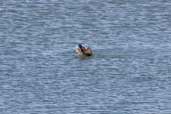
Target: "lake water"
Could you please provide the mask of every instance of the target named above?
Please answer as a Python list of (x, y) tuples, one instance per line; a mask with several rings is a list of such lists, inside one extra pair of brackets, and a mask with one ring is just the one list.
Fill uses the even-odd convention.
[[(139, 1), (135, 0), (1, 0), (0, 3), (0, 114), (171, 114), (171, 0), (143, 0)], [(81, 42), (86, 43), (94, 50), (94, 56), (87, 59), (82, 60), (76, 57), (74, 51), (74, 47)]]

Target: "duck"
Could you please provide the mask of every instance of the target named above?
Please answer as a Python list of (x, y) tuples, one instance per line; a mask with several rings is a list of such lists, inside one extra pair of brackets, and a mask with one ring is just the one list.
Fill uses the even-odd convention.
[(82, 44), (78, 44), (75, 50), (76, 54), (80, 57), (89, 57), (93, 55), (92, 49), (85, 44), (86, 45)]

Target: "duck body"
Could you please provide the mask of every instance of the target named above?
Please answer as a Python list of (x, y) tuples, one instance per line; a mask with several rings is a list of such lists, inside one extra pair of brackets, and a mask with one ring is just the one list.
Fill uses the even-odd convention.
[(81, 44), (79, 44), (76, 48), (75, 50), (76, 54), (80, 57), (88, 57), (93, 55), (93, 53), (90, 47), (85, 46)]

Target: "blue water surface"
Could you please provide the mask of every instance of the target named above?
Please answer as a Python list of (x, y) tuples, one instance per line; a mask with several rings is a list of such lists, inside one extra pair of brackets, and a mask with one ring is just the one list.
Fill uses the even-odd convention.
[[(169, 0), (76, 0), (1, 0), (0, 3), (0, 114), (171, 114), (171, 1)], [(94, 50), (94, 56), (83, 60), (75, 56), (74, 48), (79, 42), (87, 43)]]

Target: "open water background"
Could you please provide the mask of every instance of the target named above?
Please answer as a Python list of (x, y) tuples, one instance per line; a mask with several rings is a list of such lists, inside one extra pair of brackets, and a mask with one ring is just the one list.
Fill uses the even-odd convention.
[[(0, 114), (171, 114), (171, 0), (77, 0), (1, 0), (0, 3)], [(89, 59), (81, 60), (75, 56), (74, 51), (75, 44), (82, 42), (89, 44), (94, 51), (95, 55)]]

